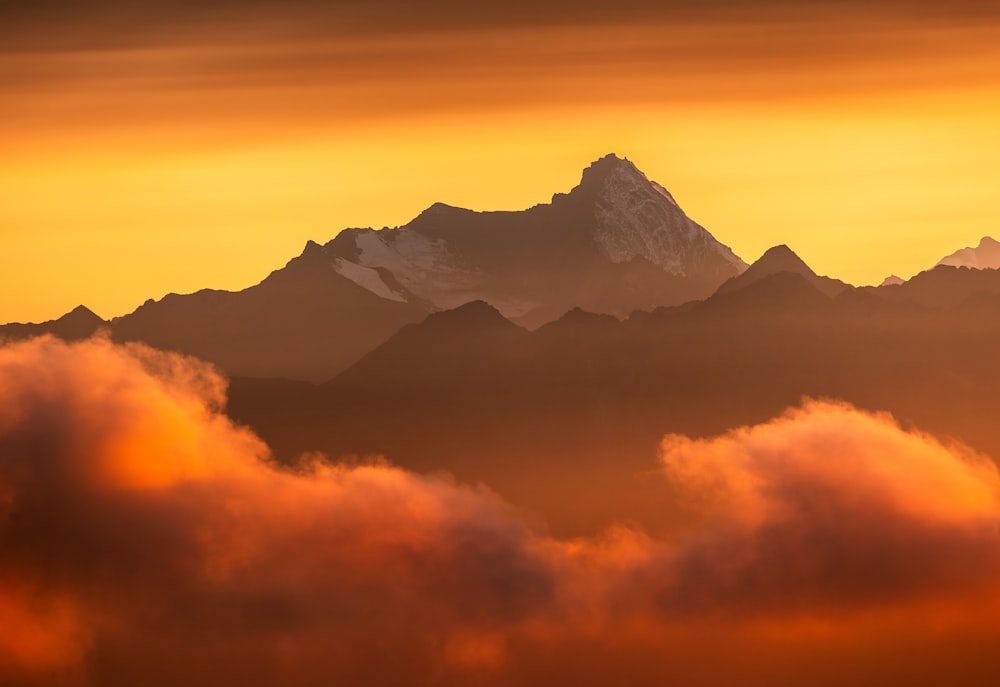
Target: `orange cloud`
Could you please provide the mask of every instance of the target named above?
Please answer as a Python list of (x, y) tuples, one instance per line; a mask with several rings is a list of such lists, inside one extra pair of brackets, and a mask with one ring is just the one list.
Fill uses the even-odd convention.
[(419, 476), (382, 463), (343, 466), (315, 461), (296, 471), (274, 468), (264, 444), (221, 414), (224, 383), (212, 369), (199, 361), (99, 339), (74, 344), (41, 339), (0, 348), (0, 682), (7, 684), (175, 685), (256, 684), (551, 684), (554, 679), (590, 684), (629, 683), (842, 684), (824, 665), (846, 661), (852, 680), (885, 682), (920, 667), (910, 684), (927, 684), (960, 656), (962, 676), (997, 676), (992, 650), (997, 639), (1000, 512), (997, 470), (983, 459), (844, 404), (811, 402), (772, 421), (707, 440), (667, 437), (662, 453), (674, 490), (700, 516), (677, 538), (663, 542), (626, 527), (569, 542), (547, 536), (485, 489), (461, 486), (443, 477)]
[[(41, 670), (83, 655), (98, 684), (132, 684), (148, 665), (175, 665), (161, 680), (173, 685), (178, 677), (209, 680), (219, 670), (235, 679), (274, 684), (278, 674), (304, 681), (315, 672), (364, 675), (397, 668), (377, 665), (380, 652), (403, 652), (400, 660), (429, 674), (447, 667), (495, 665), (503, 656), (495, 628), (513, 626), (552, 602), (555, 585), (544, 542), (490, 494), (381, 465), (346, 467), (319, 465), (297, 473), (270, 468), (265, 445), (219, 413), (221, 379), (205, 364), (137, 346), (119, 347), (101, 339), (70, 346), (48, 338), (0, 350), (0, 485), (8, 496), (0, 529), (0, 579), (12, 599), (3, 605), (12, 617), (31, 616), (29, 638), (21, 631), (0, 631), (0, 656), (10, 655)], [(87, 639), (84, 652), (68, 640)]]
[(904, 602), (915, 597), (981, 594), (994, 584), (993, 575), (1000, 567), (1000, 477), (994, 464), (962, 447), (945, 445), (924, 434), (904, 431), (888, 415), (863, 413), (844, 403), (811, 401), (766, 424), (734, 430), (723, 436), (700, 441), (674, 435), (663, 441), (663, 460), (668, 474), (708, 523), (678, 549), (671, 600), (687, 609), (749, 607), (768, 614), (781, 608), (814, 611), (817, 606), (839, 609)]

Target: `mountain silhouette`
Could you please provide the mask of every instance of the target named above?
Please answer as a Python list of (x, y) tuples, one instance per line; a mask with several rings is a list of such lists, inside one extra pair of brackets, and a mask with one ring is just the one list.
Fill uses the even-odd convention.
[(667, 190), (650, 180), (629, 161), (609, 154), (586, 168), (579, 185), (568, 193), (554, 195), (552, 202), (517, 212), (478, 212), (436, 203), (403, 227), (379, 230), (351, 229), (340, 233), (322, 248), (342, 267), (380, 269), (390, 272), (403, 289), (438, 308), (447, 309), (472, 300), (485, 300), (515, 322), (533, 327), (552, 320), (573, 307), (625, 317), (635, 309), (676, 304), (710, 295), (724, 280), (743, 271), (746, 264), (703, 228), (687, 217)]
[(0, 325), (0, 339), (14, 340), (49, 334), (71, 341), (88, 338), (108, 324), (85, 306), (81, 305), (57, 319), (41, 323), (13, 323)]
[(947, 256), (936, 264), (957, 267), (966, 267), (976, 269), (1000, 269), (1000, 243), (991, 237), (987, 236), (982, 238), (977, 247), (967, 247), (959, 250)]
[(1000, 298), (981, 294), (958, 307), (930, 309), (905, 300), (881, 299), (879, 289), (847, 289), (831, 300), (803, 275), (785, 269), (687, 307), (638, 312), (625, 321), (577, 309), (532, 332), (518, 327), (481, 302), (435, 315), (408, 326), (327, 384), (276, 387), (274, 382), (241, 378), (233, 381), (229, 413), (258, 431), (285, 461), (309, 449), (333, 455), (382, 455), (411, 470), (448, 472), (464, 483), (487, 483), (507, 500), (545, 520), (557, 532), (569, 535), (596, 531), (616, 521), (631, 520), (654, 532), (668, 530), (677, 515), (663, 498), (664, 483), (657, 467), (657, 447), (663, 435), (673, 431), (700, 438), (769, 419), (805, 396), (844, 399), (863, 408), (891, 411), (899, 419), (940, 435), (957, 438), (984, 452), (1000, 455), (1000, 440), (986, 418), (1000, 412), (1000, 368), (995, 363), (995, 343), (1000, 335)]
[(812, 317), (833, 307), (833, 301), (828, 294), (820, 290), (822, 278), (812, 279), (807, 275), (796, 272), (783, 270), (769, 274), (764, 274), (738, 288), (721, 289), (711, 297), (702, 302), (692, 304), (691, 311), (697, 314), (709, 314), (714, 317), (725, 315), (733, 318), (758, 319), (769, 316), (789, 317)]
[[(424, 384), (427, 378), (439, 380), (460, 379), (465, 386), (474, 386), (475, 380), (485, 377), (491, 381), (511, 358), (527, 331), (506, 319), (492, 306), (482, 301), (473, 301), (452, 310), (430, 314), (422, 323), (407, 325), (338, 376), (335, 383), (343, 390), (355, 386), (359, 394), (370, 388), (395, 389), (398, 394), (421, 395), (433, 387)], [(464, 403), (475, 402), (475, 398), (459, 399), (452, 393), (447, 398)], [(442, 399), (427, 398), (434, 405), (438, 405)]]
[(1000, 294), (1000, 270), (939, 265), (932, 269), (919, 273), (904, 283), (883, 285), (875, 288), (868, 287), (884, 300), (909, 302), (926, 308), (937, 309), (957, 307), (967, 300), (981, 294)]
[(831, 298), (852, 287), (840, 280), (819, 276), (786, 245), (782, 244), (769, 249), (743, 273), (730, 279), (720, 286), (717, 293), (721, 294), (742, 289), (765, 277), (784, 272), (800, 275), (818, 291)]
[(557, 194), (551, 203), (516, 212), (477, 212), (435, 203), (404, 227), (389, 229), (347, 229), (323, 246), (310, 241), (301, 255), (257, 285), (238, 292), (207, 290), (150, 301), (112, 323), (113, 336), (191, 354), (215, 363), (232, 375), (325, 381), (345, 369), (406, 324), (419, 321), (430, 312), (448, 310), (471, 301), (484, 301), (521, 325), (536, 326), (555, 319), (573, 307), (625, 317), (635, 309), (680, 303), (710, 295), (722, 282), (746, 268), (741, 259), (685, 215), (667, 191), (647, 178), (630, 162), (610, 154), (585, 169), (580, 184), (567, 194)]
[(427, 312), (412, 303), (384, 298), (340, 275), (331, 264), (331, 259), (314, 245), (257, 285), (238, 292), (206, 290), (186, 295), (171, 294), (158, 301), (149, 301), (130, 314), (111, 321), (115, 339), (142, 341), (159, 348), (184, 352), (215, 363), (231, 374), (321, 381), (333, 376), (404, 325), (422, 318)]

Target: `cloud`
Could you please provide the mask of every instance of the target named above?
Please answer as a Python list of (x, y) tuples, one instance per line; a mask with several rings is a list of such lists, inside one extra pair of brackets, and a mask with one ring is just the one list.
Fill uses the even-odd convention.
[[(923, 677), (962, 654), (962, 669), (979, 677), (996, 670), (989, 646), (996, 641), (999, 503), (997, 470), (982, 458), (848, 405), (811, 401), (770, 422), (704, 441), (668, 436), (663, 445), (664, 467), (693, 516), (692, 524), (667, 542), (623, 526), (590, 538), (561, 540), (549, 537), (486, 489), (461, 486), (444, 477), (415, 475), (384, 463), (338, 465), (315, 461), (294, 472), (274, 467), (264, 443), (223, 415), (224, 380), (198, 360), (98, 339), (72, 344), (44, 338), (0, 348), (0, 681), (6, 684), (91, 685), (327, 684), (550, 684), (556, 679), (596, 685), (623, 678), (635, 685), (673, 679), (692, 684), (799, 684), (806, 673), (814, 684), (836, 684), (836, 674), (816, 670), (825, 661), (848, 661), (854, 677), (891, 676), (900, 647), (922, 647)], [(941, 628), (960, 628), (963, 645), (941, 637)]]
[[(245, 679), (266, 677), (288, 662), (312, 671), (317, 660), (343, 671), (386, 642), (422, 661), (492, 662), (499, 650), (472, 636), (490, 637), (493, 625), (513, 624), (550, 601), (554, 586), (551, 570), (531, 531), (490, 493), (457, 486), (442, 478), (425, 478), (384, 465), (333, 467), (318, 464), (297, 474), (270, 467), (266, 446), (220, 414), (222, 380), (205, 364), (137, 346), (118, 347), (102, 339), (71, 346), (43, 338), (0, 351), (0, 485), (5, 496), (0, 529), (0, 578), (13, 595), (0, 611), (36, 619), (38, 640), (28, 646), (18, 623), (0, 630), (0, 645), (13, 668), (38, 669), (74, 663), (82, 655), (100, 657), (100, 684), (128, 683), (150, 664), (219, 665)], [(166, 674), (164, 684), (174, 683), (177, 675)]]
[(791, 607), (845, 609), (858, 605), (902, 602), (925, 595), (958, 593), (979, 594), (992, 585), (1000, 563), (1000, 481), (995, 464), (960, 446), (948, 446), (923, 433), (903, 431), (888, 415), (863, 413), (844, 403), (810, 401), (763, 425), (734, 430), (723, 436), (702, 441), (671, 435), (662, 442), (665, 470), (694, 508), (710, 521), (679, 548), (670, 603), (697, 611), (706, 606), (769, 612)]

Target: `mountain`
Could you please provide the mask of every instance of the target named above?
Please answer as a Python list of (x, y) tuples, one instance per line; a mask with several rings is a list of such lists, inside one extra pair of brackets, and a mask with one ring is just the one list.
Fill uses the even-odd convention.
[(926, 308), (937, 309), (953, 308), (961, 305), (969, 299), (984, 294), (1000, 294), (1000, 270), (939, 265), (932, 269), (919, 273), (904, 283), (885, 285), (867, 289), (875, 292), (884, 300), (912, 303)]
[[(337, 377), (336, 384), (344, 390), (354, 386), (356, 392), (362, 392), (367, 388), (397, 389), (397, 393), (413, 396), (424, 393), (429, 387), (424, 382), (429, 378), (440, 380), (459, 377), (464, 385), (472, 385), (484, 375), (491, 378), (505, 366), (527, 334), (526, 330), (504, 318), (499, 311), (483, 301), (473, 301), (454, 309), (431, 314), (422, 323), (405, 326)], [(461, 403), (475, 403), (475, 398), (462, 399)], [(440, 403), (442, 399), (432, 398), (427, 401)]]
[[(965, 247), (941, 259), (934, 267), (941, 266), (974, 269), (1000, 269), (1000, 243), (991, 237), (987, 236), (982, 238), (977, 247)], [(903, 284), (907, 281), (895, 275), (890, 275), (878, 286), (883, 287)]]
[(239, 292), (205, 290), (185, 295), (171, 294), (158, 301), (148, 301), (131, 314), (112, 320), (112, 335), (119, 340), (139, 340), (159, 348), (184, 352), (215, 363), (231, 374), (322, 381), (335, 375), (404, 325), (424, 318), (426, 309), (402, 299), (383, 297), (339, 274), (330, 258), (315, 244), (307, 244), (305, 251), (259, 284)]
[(719, 287), (717, 294), (723, 294), (745, 288), (763, 278), (784, 272), (800, 275), (819, 292), (831, 298), (852, 287), (844, 282), (824, 276), (819, 276), (787, 246), (783, 244), (769, 249), (743, 273), (729, 279)]
[(357, 277), (378, 269), (392, 276), (394, 295), (445, 310), (472, 300), (485, 300), (513, 321), (532, 327), (554, 320), (572, 307), (624, 317), (636, 309), (676, 304), (710, 295), (722, 282), (746, 269), (743, 261), (685, 214), (668, 191), (650, 180), (629, 161), (609, 154), (587, 167), (579, 185), (566, 194), (556, 194), (550, 203), (515, 212), (478, 212), (436, 203), (405, 226), (383, 230), (353, 229), (343, 231), (322, 248), (341, 274), (380, 294), (385, 287)]
[(977, 247), (969, 247), (963, 248), (947, 256), (936, 264), (956, 267), (966, 267), (974, 269), (1000, 269), (1000, 243), (988, 236), (982, 238)]
[(108, 324), (85, 306), (80, 305), (58, 319), (36, 324), (13, 323), (0, 326), (0, 339), (21, 339), (46, 334), (50, 334), (66, 340), (75, 340), (87, 338)]
[[(811, 279), (806, 275), (795, 271), (782, 270), (768, 274), (763, 274), (737, 288), (720, 289), (717, 293), (704, 301), (692, 304), (690, 311), (697, 315), (709, 314), (714, 317), (724, 315), (736, 319), (758, 320), (772, 316), (785, 317), (811, 317), (833, 307), (833, 301), (830, 295), (821, 290), (823, 278)], [(849, 289), (838, 291), (842, 294)]]
[(305, 451), (322, 451), (332, 457), (382, 455), (395, 464), (421, 472), (445, 470), (465, 484), (486, 484), (516, 506), (538, 516), (557, 533), (570, 536), (595, 532), (614, 522), (635, 521), (653, 533), (664, 532), (678, 521), (657, 461), (659, 441), (672, 431), (699, 438), (768, 420), (806, 397), (843, 399), (864, 408), (891, 411), (902, 423), (961, 440), (981, 451), (1000, 455), (1000, 439), (988, 419), (1000, 413), (1000, 368), (995, 363), (996, 340), (1000, 339), (1000, 297), (978, 296), (958, 308), (930, 309), (880, 298), (878, 289), (846, 290), (833, 300), (816, 290), (803, 275), (784, 270), (692, 306), (637, 313), (626, 321), (576, 310), (532, 332), (520, 328), (483, 303), (472, 303), (407, 326), (330, 382), (317, 386), (241, 378), (233, 380), (228, 411), (235, 420), (252, 426), (285, 461)]
[(745, 270), (744, 262), (683, 213), (671, 195), (626, 160), (610, 154), (587, 167), (578, 186), (547, 204), (516, 212), (477, 212), (435, 203), (404, 227), (381, 229), (346, 229), (323, 246), (310, 241), (301, 255), (257, 285), (238, 292), (207, 290), (149, 301), (130, 314), (113, 320), (112, 329), (117, 340), (140, 340), (157, 347), (184, 352), (214, 362), (233, 375), (324, 381), (345, 369), (406, 324), (420, 321), (430, 312), (451, 309), (471, 301), (484, 301), (520, 325), (537, 326), (555, 319), (574, 307), (625, 317), (635, 309), (680, 303), (710, 295), (723, 281)]

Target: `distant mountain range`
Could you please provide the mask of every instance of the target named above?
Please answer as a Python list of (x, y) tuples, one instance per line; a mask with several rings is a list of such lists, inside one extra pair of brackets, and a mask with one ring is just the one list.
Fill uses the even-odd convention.
[(478, 213), (436, 204), (400, 229), (347, 229), (325, 245), (309, 242), (303, 253), (253, 287), (237, 292), (207, 290), (148, 302), (129, 315), (106, 322), (82, 306), (52, 323), (0, 325), (0, 338), (22, 338), (47, 333), (75, 340), (105, 329), (117, 340), (136, 340), (212, 360), (232, 376), (228, 413), (260, 434), (284, 462), (317, 449), (332, 457), (380, 455), (420, 472), (446, 470), (463, 483), (483, 483), (565, 535), (591, 533), (612, 522), (632, 519), (655, 533), (678, 522), (656, 463), (658, 442), (667, 431), (699, 437), (766, 420), (807, 396), (844, 399), (864, 408), (892, 411), (901, 421), (1000, 457), (1000, 441), (991, 419), (1000, 413), (998, 349), (1000, 338), (1000, 269), (990, 267), (997, 243), (988, 238), (910, 279), (859, 288), (816, 273), (787, 246), (774, 246), (749, 267), (683, 213), (668, 193), (626, 161), (609, 155), (590, 166), (574, 190), (523, 212)]
[(936, 264), (957, 267), (966, 267), (976, 269), (1000, 269), (1000, 243), (988, 236), (982, 238), (978, 246), (963, 248), (942, 259)]
[(41, 323), (11, 323), (0, 326), (0, 339), (21, 339), (48, 334), (70, 341), (88, 338), (101, 329), (107, 327), (108, 323), (84, 306), (80, 305), (68, 313), (57, 319)]
[(446, 470), (463, 482), (488, 484), (510, 502), (537, 515), (557, 531), (568, 535), (592, 532), (624, 517), (657, 532), (677, 518), (663, 498), (664, 483), (656, 468), (657, 444), (666, 431), (700, 437), (763, 421), (800, 402), (803, 396), (845, 399), (864, 408), (891, 411), (905, 423), (963, 441), (980, 450), (1000, 456), (1000, 441), (989, 418), (1000, 412), (1000, 369), (995, 360), (1000, 331), (1000, 271), (940, 266), (901, 286), (854, 288), (818, 276), (787, 247), (769, 251), (740, 277), (705, 300), (635, 312), (625, 320), (575, 309), (532, 332), (517, 325), (484, 301), (472, 302), (406, 326), (326, 384), (237, 378), (232, 381), (229, 411), (234, 418), (253, 427), (285, 461), (317, 448), (331, 455), (385, 455), (405, 467), (420, 471)]
[(649, 180), (630, 162), (610, 154), (585, 169), (580, 184), (568, 193), (555, 195), (551, 203), (516, 212), (476, 212), (436, 203), (405, 226), (389, 229), (347, 229), (323, 246), (309, 241), (302, 254), (255, 286), (236, 292), (205, 290), (186, 295), (169, 294), (109, 323), (114, 338), (142, 341), (161, 348), (185, 352), (216, 363), (231, 374), (328, 380), (407, 323), (419, 321), (429, 313), (484, 299), (517, 323), (536, 326), (555, 319), (575, 306), (624, 318), (632, 311), (707, 297), (722, 283), (746, 269), (743, 261), (685, 214), (665, 188)]
[[(775, 246), (750, 266), (685, 214), (667, 190), (649, 179), (629, 161), (609, 154), (587, 167), (578, 186), (546, 204), (515, 212), (476, 212), (436, 203), (401, 228), (343, 230), (323, 246), (310, 240), (301, 254), (256, 285), (237, 292), (207, 290), (148, 301), (130, 314), (105, 322), (82, 306), (56, 321), (34, 325), (0, 325), (0, 337), (19, 338), (49, 332), (65, 338), (82, 338), (103, 327), (116, 339), (143, 341), (156, 347), (183, 352), (214, 362), (231, 375), (325, 381), (336, 376), (408, 324), (476, 300), (487, 303), (509, 321), (531, 329), (556, 320), (572, 309), (624, 319), (634, 312), (689, 306), (709, 298), (744, 291), (764, 278), (782, 272), (799, 275), (822, 296), (833, 299), (856, 289), (840, 280), (817, 275), (786, 246)], [(908, 282), (890, 277), (880, 287), (861, 290), (882, 300), (911, 302), (922, 307), (953, 307), (978, 293), (1000, 293), (1000, 279), (991, 268), (1000, 267), (1000, 244), (987, 237), (975, 248), (962, 249)], [(720, 297), (711, 307), (730, 302)]]

